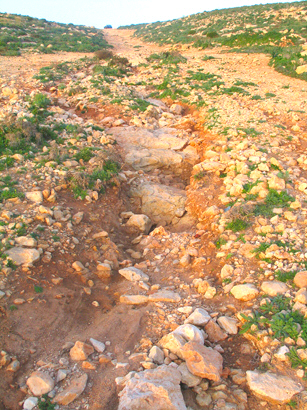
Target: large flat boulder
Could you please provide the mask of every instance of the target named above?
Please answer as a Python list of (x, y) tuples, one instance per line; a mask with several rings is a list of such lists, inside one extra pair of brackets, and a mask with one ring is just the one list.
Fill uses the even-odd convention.
[(276, 374), (268, 372), (263, 374), (256, 371), (247, 371), (246, 374), (247, 382), (249, 387), (254, 394), (260, 398), (275, 404), (283, 404), (289, 402), (294, 395), (302, 391), (303, 389), (302, 385), (290, 378), (286, 376)]
[(119, 405), (118, 410), (186, 410), (186, 406), (180, 389), (181, 373), (175, 368), (163, 365), (151, 370), (147, 370), (136, 374), (131, 379), (127, 381), (124, 389), (119, 394)]
[(175, 135), (179, 132), (176, 129), (164, 128), (153, 131), (148, 130), (144, 128), (140, 128), (132, 126), (128, 127), (116, 127), (112, 128), (107, 131), (108, 134), (112, 134), (116, 139), (124, 148), (124, 149), (132, 146), (140, 147), (150, 149), (179, 150), (183, 149), (188, 143), (188, 138), (180, 138)]
[(181, 218), (185, 213), (186, 195), (185, 191), (172, 187), (160, 184), (146, 183), (131, 189), (131, 195), (137, 197), (141, 198), (141, 206), (142, 212), (149, 216), (152, 221), (161, 225), (173, 224), (178, 222), (178, 218)]
[(40, 252), (36, 249), (31, 248), (13, 247), (5, 252), (9, 258), (13, 259), (12, 260), (16, 265), (31, 264), (40, 259)]

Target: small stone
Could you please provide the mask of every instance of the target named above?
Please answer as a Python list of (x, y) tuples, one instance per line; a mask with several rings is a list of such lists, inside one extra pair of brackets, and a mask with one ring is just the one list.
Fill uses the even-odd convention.
[(90, 338), (90, 341), (96, 351), (100, 353), (103, 353), (105, 349), (105, 345), (104, 343), (97, 340), (93, 338)]
[(148, 234), (152, 225), (151, 219), (146, 215), (142, 214), (133, 214), (129, 219), (126, 224), (128, 226), (134, 227), (138, 229), (141, 232), (145, 234)]
[(172, 353), (179, 357), (179, 358), (183, 359), (183, 355), (182, 350), (183, 347), (186, 343), (186, 341), (181, 335), (173, 333), (166, 334), (158, 343), (163, 349), (167, 349)]
[(251, 284), (240, 284), (242, 285), (237, 285), (232, 288), (231, 291), (232, 295), (237, 299), (244, 301), (248, 301), (254, 299), (259, 293), (258, 289), (253, 285)]
[(288, 286), (284, 283), (280, 281), (267, 281), (262, 283), (261, 290), (266, 294), (273, 297), (277, 296), (277, 295), (286, 293), (288, 290)]
[(148, 357), (155, 363), (161, 365), (164, 363), (164, 354), (162, 350), (157, 346), (153, 346), (150, 351)]
[(65, 369), (59, 369), (57, 373), (56, 379), (56, 383), (58, 383), (63, 380), (67, 377), (68, 371)]
[(36, 371), (31, 374), (26, 383), (29, 388), (34, 395), (37, 396), (41, 396), (50, 392), (54, 387), (54, 382), (50, 375), (44, 372), (40, 371)]
[(132, 282), (144, 280), (142, 281), (148, 281), (149, 279), (148, 275), (147, 275), (141, 271), (141, 270), (134, 267), (128, 267), (119, 270), (119, 274), (126, 278), (128, 280)]
[(26, 399), (23, 404), (23, 409), (26, 410), (32, 410), (38, 403), (38, 398), (36, 397), (30, 397)]
[(92, 238), (95, 239), (103, 238), (108, 237), (108, 232), (104, 231), (100, 231), (99, 233), (94, 234)]
[(181, 301), (181, 298), (179, 294), (172, 291), (162, 290), (153, 294), (149, 295), (149, 301), (154, 302), (159, 302), (161, 301), (173, 303), (177, 303)]
[(307, 287), (307, 271), (300, 271), (295, 275), (294, 280), (295, 285), (299, 287), (299, 288), (303, 288)]
[(227, 338), (227, 334), (224, 332), (222, 330), (219, 325), (212, 320), (210, 320), (205, 326), (205, 332), (207, 333), (209, 341), (215, 343), (226, 339)]
[(221, 327), (223, 329), (229, 334), (237, 334), (238, 331), (237, 320), (234, 318), (229, 317), (225, 316), (221, 316), (218, 320), (217, 319), (218, 323)]
[(68, 387), (54, 397), (53, 402), (62, 405), (67, 405), (69, 404), (81, 395), (85, 388), (87, 383), (88, 378), (87, 374), (83, 374), (82, 376), (74, 378)]
[(195, 326), (191, 324), (185, 324), (180, 326), (173, 331), (174, 334), (177, 334), (181, 336), (188, 341), (199, 342), (197, 343), (204, 344), (204, 336), (202, 332)]
[(30, 192), (26, 192), (25, 195), (26, 198), (31, 201), (38, 204), (43, 202), (43, 195), (41, 191), (32, 191)]
[(82, 360), (86, 360), (88, 356), (94, 352), (94, 351), (93, 347), (83, 342), (79, 341), (77, 341), (74, 346), (70, 351), (70, 356), (72, 360), (80, 361)]
[(194, 342), (189, 342), (185, 344), (181, 350), (184, 358), (186, 362), (188, 368), (191, 373), (197, 376), (218, 382), (220, 381), (221, 376), (223, 368), (223, 359), (220, 353), (213, 349), (204, 346)]
[(290, 351), (288, 347), (286, 346), (281, 346), (278, 350), (273, 356), (279, 360), (283, 361), (287, 361), (289, 359), (287, 355)]
[(79, 225), (83, 219), (84, 215), (84, 212), (79, 212), (74, 215), (73, 214), (72, 220), (74, 225)]
[(110, 265), (106, 263), (98, 263), (97, 268), (97, 273), (96, 273), (98, 277), (103, 279), (104, 278), (110, 278), (112, 275), (112, 270)]
[(14, 360), (10, 363), (6, 369), (8, 371), (17, 372), (20, 368), (20, 362), (16, 359)]
[(83, 262), (78, 261), (74, 261), (76, 262), (73, 262), (72, 267), (75, 271), (80, 272), (81, 272), (86, 269), (82, 263)]
[(148, 302), (148, 296), (144, 295), (121, 295), (120, 298), (120, 303), (122, 303), (130, 305), (136, 305), (143, 304)]
[(16, 238), (15, 237), (15, 241), (18, 245), (22, 246), (31, 247), (35, 247), (37, 245), (37, 241), (34, 238), (25, 236), (21, 236)]
[(305, 305), (307, 304), (307, 290), (306, 288), (302, 288), (297, 292), (296, 292), (295, 296), (294, 301), (297, 302), (301, 303)]
[(188, 323), (198, 326), (203, 326), (207, 324), (211, 319), (211, 317), (206, 310), (205, 310), (201, 308), (196, 308), (194, 312), (186, 319), (184, 323), (186, 324), (190, 324)]
[(181, 383), (183, 383), (187, 385), (189, 388), (194, 387), (200, 384), (202, 380), (202, 378), (198, 376), (193, 375), (188, 369), (187, 365), (184, 362), (179, 365), (178, 370), (180, 371), (181, 375)]
[(246, 373), (248, 386), (254, 394), (262, 399), (266, 400), (272, 403), (279, 404), (283, 404), (289, 402), (294, 395), (302, 391), (303, 387), (298, 383), (288, 377), (267, 372), (268, 373), (259, 373), (256, 371), (247, 371)]

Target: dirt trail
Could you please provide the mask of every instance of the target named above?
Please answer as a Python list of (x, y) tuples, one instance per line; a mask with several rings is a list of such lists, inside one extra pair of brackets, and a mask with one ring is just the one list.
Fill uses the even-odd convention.
[[(230, 162), (229, 187), (237, 175), (235, 169), (256, 156), (255, 163), (269, 163), (273, 155), (285, 164), (296, 158), (304, 152), (307, 127), (305, 115), (307, 86), (304, 82), (281, 75), (268, 66), (268, 57), (261, 55), (224, 54), (215, 49), (206, 54), (215, 58), (205, 61), (203, 51), (183, 47), (178, 51), (188, 59), (180, 75), (183, 79), (191, 69), (219, 74), (228, 87), (237, 81), (255, 84), (250, 92), (262, 97), (248, 100), (240, 95), (208, 95), (204, 105), (198, 109), (188, 102), (172, 105), (172, 100), (165, 99), (166, 104), (152, 99), (154, 106), (146, 117), (133, 117), (120, 106), (103, 105), (90, 94), (85, 104), (90, 106), (87, 112), (77, 108), (78, 95), (58, 104), (61, 115), (71, 115), (74, 121), (94, 121), (94, 125), (106, 127), (106, 135), (117, 140), (113, 153), (122, 160), (121, 179), (96, 202), (77, 201), (68, 191), (59, 189), (56, 204), (44, 203), (50, 209), (57, 205), (70, 210), (70, 216), (82, 211), (85, 217), (72, 233), (66, 229), (66, 220), (57, 220), (53, 236), (61, 235), (61, 244), (48, 243), (42, 232), (40, 241), (53, 255), (50, 262), (39, 261), (28, 269), (20, 267), (1, 281), (1, 287), (6, 293), (1, 300), (0, 348), (17, 357), (21, 366), (16, 373), (0, 370), (0, 409), (18, 410), (26, 392), (25, 381), (34, 369), (46, 369), (55, 377), (57, 369), (67, 366), (69, 374), (85, 372), (89, 375), (89, 382), (83, 394), (67, 408), (114, 410), (118, 408), (118, 387), (114, 380), (132, 371), (153, 367), (145, 354), (164, 336), (173, 330), (189, 316), (190, 308), (202, 307), (210, 313), (213, 320), (221, 314), (233, 318), (241, 310), (249, 312), (255, 307), (253, 301), (243, 302), (232, 297), (225, 289), (231, 279), (220, 276), (221, 269), (230, 262), (238, 276), (233, 283), (253, 283), (260, 288), (266, 267), (252, 256), (240, 252), (248, 241), (256, 243), (254, 232), (249, 232), (242, 243), (238, 232), (225, 233), (226, 244), (217, 250), (215, 244), (226, 229), (217, 222), (227, 205), (223, 172)], [(233, 368), (245, 371), (257, 368), (260, 363), (260, 352), (242, 336), (231, 334), (219, 341), (224, 360), (226, 391), (240, 390), (240, 399), (233, 399), (233, 409), (263, 409), (264, 404), (253, 395), (247, 387), (245, 379), (237, 385), (228, 376)], [(134, 90), (140, 99), (148, 98), (153, 83), (164, 78), (152, 79), (151, 67), (145, 73), (136, 65), (146, 63), (148, 55), (170, 49), (145, 43), (134, 37), (132, 30), (105, 30), (105, 38), (114, 48), (115, 53), (128, 58), (134, 67), (133, 83), (139, 84)], [(72, 61), (85, 55), (70, 54), (0, 58), (1, 87), (22, 88), (23, 93), (34, 91), (51, 91), (48, 87), (34, 83), (32, 77), (42, 67), (55, 62)], [(106, 343), (106, 356), (96, 354), (80, 367), (69, 358), (69, 342), (88, 341), (90, 337)], [(142, 236), (137, 228), (127, 226), (128, 216), (122, 212), (150, 215), (152, 221), (151, 234)], [(121, 295), (152, 297), (161, 289), (180, 299), (173, 303), (162, 297), (159, 301), (132, 305), (123, 303)], [(132, 264), (147, 274), (150, 282), (129, 282), (117, 273), (118, 269)], [(32, 211), (31, 218), (36, 221), (37, 207), (21, 201), (7, 203), (1, 208), (12, 213)], [(117, 265), (111, 278), (100, 280), (96, 275), (96, 267), (101, 258)], [(220, 168), (207, 175), (201, 169), (197, 174), (193, 166), (211, 157)], [(259, 126), (259, 135), (275, 141), (261, 150), (257, 140), (250, 142), (248, 132)], [(45, 180), (31, 180), (32, 165), (27, 178), (21, 179), (25, 189), (44, 189)], [(190, 388), (184, 391), (185, 403), (195, 410), (203, 408)], [(235, 143), (230, 147), (231, 139), (245, 134), (242, 151), (237, 153)], [(79, 272), (70, 266), (77, 260), (85, 264), (85, 269)], [(93, 241), (93, 234), (107, 230), (108, 237)], [(258, 231), (271, 223), (264, 217), (257, 226)], [(52, 96), (58, 101), (65, 98), (57, 88)], [(11, 111), (20, 110), (13, 93)], [(239, 131), (227, 137), (225, 129), (233, 127)], [(43, 293), (34, 293), (33, 287), (38, 284), (44, 288)], [(17, 298), (25, 300), (17, 309), (12, 309)], [(84, 79), (86, 74), (72, 77), (71, 83)], [(282, 142), (281, 132), (294, 136)], [(299, 218), (295, 230), (302, 233), (302, 224)], [(278, 405), (266, 403), (264, 408), (274, 410)], [(273, 228), (263, 235), (274, 236)], [(300, 177), (305, 178), (307, 170), (303, 168)], [(102, 123), (109, 116), (113, 116), (110, 122)], [(294, 196), (294, 187), (286, 185)], [(173, 355), (174, 362), (181, 363), (177, 356)], [(241, 181), (247, 182), (247, 171)], [(9, 104), (3, 94), (2, 103)], [(255, 175), (255, 182), (263, 175)], [(288, 368), (288, 375), (296, 377)], [(221, 393), (220, 400), (228, 400)], [(260, 152), (268, 157), (257, 157)], [(127, 87), (128, 81), (118, 87)], [(297, 176), (295, 168), (290, 175)], [(115, 122), (124, 118), (123, 124)]]

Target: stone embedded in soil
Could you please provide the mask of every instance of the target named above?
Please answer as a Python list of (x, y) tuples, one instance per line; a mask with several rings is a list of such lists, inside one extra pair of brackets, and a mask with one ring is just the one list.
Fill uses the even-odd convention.
[(79, 225), (83, 219), (84, 216), (84, 212), (77, 212), (77, 213), (73, 215), (72, 220), (74, 225)]
[(26, 199), (27, 199), (33, 202), (38, 204), (43, 202), (44, 198), (43, 199), (43, 195), (41, 191), (32, 191), (30, 192), (26, 192), (25, 195)]
[(177, 303), (181, 301), (181, 298), (179, 294), (172, 291), (164, 290), (162, 290), (150, 295), (149, 296), (149, 301), (154, 302), (164, 302)]
[(226, 316), (222, 316), (217, 319), (218, 323), (221, 327), (223, 329), (229, 334), (237, 334), (238, 330), (237, 321), (235, 318), (228, 317)]
[(296, 292), (294, 300), (296, 302), (298, 302), (302, 304), (307, 304), (307, 289), (305, 288), (301, 288), (300, 290)]
[(181, 374), (177, 369), (166, 365), (162, 365), (154, 369), (136, 373), (131, 379), (127, 381), (124, 389), (119, 394), (119, 405), (118, 410), (130, 410), (134, 409), (151, 410), (187, 410), (180, 388)]
[(26, 399), (23, 404), (23, 409), (26, 410), (32, 410), (38, 403), (38, 398), (36, 397), (30, 397)]
[(141, 232), (147, 235), (152, 225), (152, 223), (150, 219), (147, 215), (141, 214), (133, 214), (129, 219), (126, 224), (128, 226), (134, 227), (136, 228)]
[(223, 368), (223, 359), (220, 353), (210, 347), (206, 347), (198, 343), (193, 342), (189, 342), (184, 345), (181, 351), (186, 362), (188, 368), (191, 373), (197, 376), (218, 382), (220, 380)]
[(288, 291), (288, 287), (285, 283), (278, 281), (266, 281), (262, 283), (261, 290), (266, 294), (273, 297), (277, 296), (279, 294), (283, 294), (287, 292)]
[(198, 376), (193, 375), (188, 369), (187, 365), (184, 362), (179, 365), (178, 370), (180, 371), (181, 375), (181, 382), (185, 384), (189, 387), (194, 387), (200, 384), (202, 380), (202, 378)]
[(226, 339), (227, 338), (227, 334), (223, 331), (217, 323), (212, 320), (210, 320), (205, 326), (205, 332), (207, 333), (209, 341), (215, 343)]
[(148, 296), (144, 295), (121, 295), (120, 298), (120, 302), (126, 304), (131, 305), (135, 305), (147, 303), (149, 299)]
[(207, 324), (211, 319), (211, 317), (206, 310), (205, 310), (201, 308), (196, 308), (194, 312), (186, 319), (184, 323), (187, 324), (191, 324), (199, 326), (203, 326)]
[(145, 183), (138, 186), (131, 191), (132, 196), (141, 198), (142, 202), (141, 208), (143, 213), (149, 216), (154, 223), (158, 223), (162, 225), (170, 224), (183, 216), (186, 211), (185, 209), (186, 199), (186, 192), (183, 190), (169, 186), (159, 184)]
[(97, 340), (93, 338), (90, 338), (90, 341), (96, 351), (100, 353), (103, 353), (105, 349), (105, 345), (104, 343)]
[(16, 237), (15, 240), (16, 243), (21, 246), (31, 247), (35, 247), (37, 245), (37, 241), (34, 238), (25, 236), (19, 236), (21, 237)]
[(128, 267), (119, 270), (119, 274), (126, 278), (128, 280), (132, 282), (139, 281), (148, 281), (149, 279), (148, 275), (147, 275), (141, 270), (137, 268), (133, 267)]
[(267, 372), (263, 374), (256, 371), (247, 371), (246, 374), (248, 386), (255, 395), (263, 399), (275, 404), (283, 404), (289, 402), (294, 395), (302, 391), (303, 387), (292, 379), (286, 376), (279, 375), (272, 373)]
[(107, 263), (98, 263), (97, 266), (97, 270), (96, 275), (100, 278), (102, 279), (109, 278), (112, 276), (112, 271), (111, 266)]
[(31, 374), (26, 383), (27, 385), (31, 391), (35, 396), (41, 396), (41, 395), (49, 393), (54, 387), (54, 382), (50, 375), (44, 372), (40, 371), (36, 371)]
[(70, 356), (72, 360), (80, 361), (85, 360), (86, 360), (88, 356), (94, 352), (94, 350), (92, 346), (80, 341), (77, 341), (70, 351)]
[(307, 271), (303, 271), (299, 272), (295, 275), (294, 280), (295, 285), (301, 288), (307, 287)]
[(53, 402), (62, 405), (67, 405), (69, 404), (81, 395), (85, 388), (87, 383), (88, 378), (87, 374), (84, 374), (79, 377), (73, 378), (69, 386), (59, 393), (54, 397)]
[(237, 299), (244, 301), (248, 301), (254, 299), (259, 293), (258, 289), (253, 285), (251, 284), (240, 284), (242, 285), (237, 285), (232, 288), (231, 291), (232, 295)]
[(10, 249), (5, 252), (12, 260), (16, 265), (29, 264), (31, 264), (40, 259), (40, 252), (36, 249), (28, 248), (16, 247), (15, 247)]
[(174, 334), (178, 334), (188, 341), (198, 342), (196, 343), (204, 344), (204, 334), (196, 326), (189, 324), (183, 324), (185, 325), (181, 325), (173, 331)]

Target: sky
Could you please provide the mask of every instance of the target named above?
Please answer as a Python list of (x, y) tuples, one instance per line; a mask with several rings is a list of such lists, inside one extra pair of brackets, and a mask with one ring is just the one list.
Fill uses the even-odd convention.
[(0, 12), (4, 12), (25, 15), (40, 18), (61, 23), (70, 23), (91, 26), (98, 28), (102, 28), (106, 25), (111, 25), (114, 29), (121, 25), (126, 25), (170, 20), (205, 11), (227, 8), (258, 4), (277, 3), (269, 0), (262, 2), (255, 0), (217, 0), (213, 1), (191, 0), (0, 0)]

